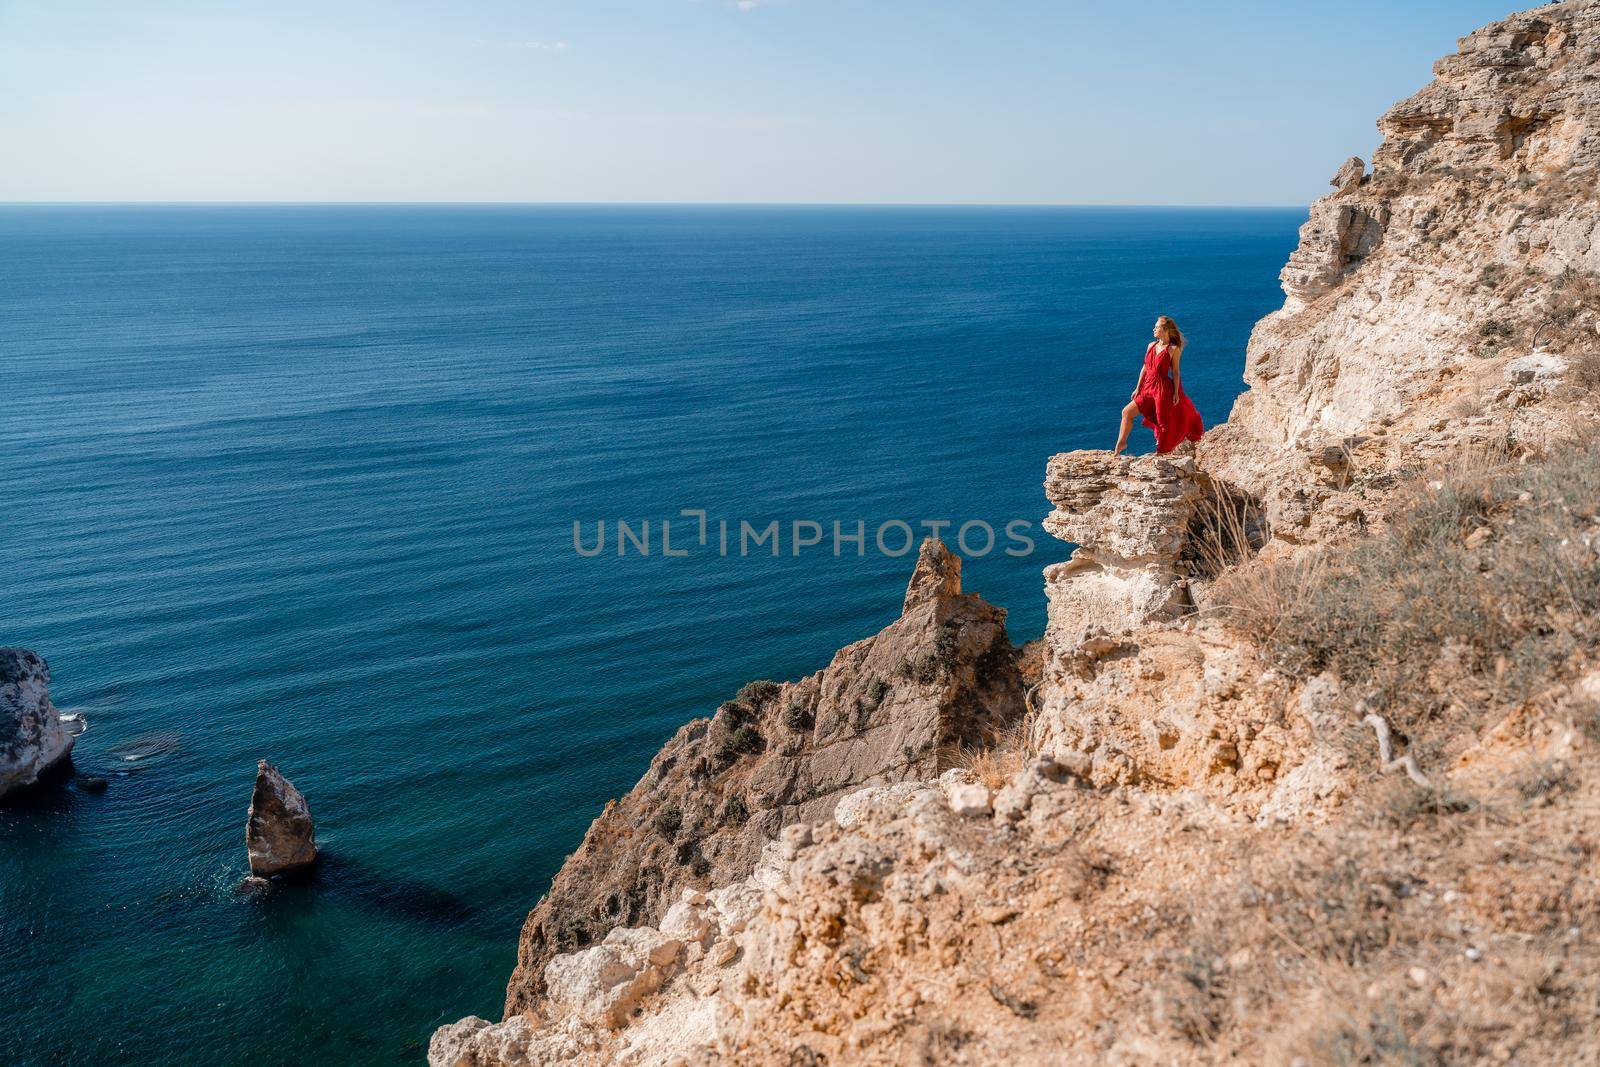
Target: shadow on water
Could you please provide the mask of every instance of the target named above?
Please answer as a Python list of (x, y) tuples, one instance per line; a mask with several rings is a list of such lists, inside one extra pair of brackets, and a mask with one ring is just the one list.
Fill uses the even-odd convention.
[(83, 791), (69, 788), (80, 773), (69, 756), (47, 770), (31, 785), (17, 790), (0, 799), (0, 811), (28, 814), (40, 814), (57, 815), (66, 812), (84, 802)]
[[(258, 906), (270, 921), (289, 919), (315, 909), (322, 902), (339, 905), (351, 904), (394, 919), (452, 928), (464, 926), (473, 919), (477, 911), (460, 896), (432, 885), (373, 867), (342, 854), (323, 849), (313, 870), (301, 877), (276, 879), (258, 892), (235, 891)], [(181, 750), (184, 738), (172, 731), (141, 736), (113, 747), (90, 768), (75, 766), (70, 756), (43, 774), (35, 784), (0, 798), (0, 812), (22, 816), (19, 826), (36, 822), (33, 816), (52, 817), (64, 815), (96, 801), (110, 784), (104, 774), (119, 778), (151, 768)], [(192, 909), (205, 892), (193, 887), (158, 897), (155, 914), (172, 917)]]
[(113, 746), (107, 752), (104, 758), (108, 765), (105, 773), (124, 774), (146, 770), (177, 753), (184, 746), (185, 738), (181, 733), (174, 731), (161, 731), (143, 735)]
[(324, 900), (330, 903), (351, 904), (394, 918), (444, 927), (458, 927), (470, 922), (476, 910), (459, 896), (431, 885), (370, 867), (337, 853), (323, 851), (309, 874), (300, 877), (274, 879), (270, 886), (251, 897), (268, 916), (299, 912)]

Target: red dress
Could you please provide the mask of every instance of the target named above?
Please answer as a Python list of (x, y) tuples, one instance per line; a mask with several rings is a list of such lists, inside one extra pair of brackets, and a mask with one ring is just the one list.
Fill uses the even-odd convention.
[(1158, 453), (1170, 452), (1184, 441), (1200, 441), (1204, 429), (1201, 416), (1188, 397), (1175, 389), (1171, 374), (1170, 347), (1151, 342), (1146, 351), (1143, 374), (1139, 388), (1133, 399), (1142, 417), (1143, 424), (1154, 429)]

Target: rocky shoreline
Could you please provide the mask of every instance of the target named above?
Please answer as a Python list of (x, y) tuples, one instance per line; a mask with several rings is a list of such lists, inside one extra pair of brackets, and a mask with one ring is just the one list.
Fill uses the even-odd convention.
[[(1492, 583), (1497, 570), (1545, 552), (1579, 606), (1596, 580), (1594, 506), (1576, 491), (1596, 422), (1600, 369), (1600, 0), (1572, 0), (1516, 15), (1466, 36), (1426, 88), (1387, 111), (1373, 168), (1348, 160), (1316, 205), (1282, 274), (1286, 303), (1254, 328), (1247, 355), (1248, 391), (1190, 459), (1067, 452), (1047, 461), (1048, 530), (1077, 549), (1044, 574), (1050, 625), (1037, 647), (1012, 649), (1001, 610), (960, 589), (959, 562), (935, 541), (924, 545), (901, 618), (799, 683), (756, 682), (669, 741), (631, 793), (606, 807), (526, 923), (501, 1023), (470, 1017), (433, 1035), (433, 1067), (577, 1063), (843, 1063), (1578, 1062), (1591, 1055), (1597, 917), (1593, 828), (1578, 819), (1600, 792), (1576, 757), (1599, 735), (1600, 664), (1554, 600), (1511, 624), (1554, 651), (1473, 647), (1510, 603)], [(1466, 622), (1394, 623), (1416, 598), (1354, 620), (1342, 634), (1395, 633), (1394, 641), (1353, 670), (1315, 628), (1370, 592), (1372, 581), (1319, 582), (1350, 559), (1378, 560), (1397, 587), (1486, 590)], [(1532, 856), (1504, 842), (1539, 842)]]

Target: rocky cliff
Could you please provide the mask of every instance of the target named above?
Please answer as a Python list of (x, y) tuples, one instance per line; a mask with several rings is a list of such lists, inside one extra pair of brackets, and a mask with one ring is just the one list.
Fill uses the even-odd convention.
[(751, 682), (713, 716), (688, 723), (663, 747), (633, 791), (606, 806), (525, 925), (507, 1000), (507, 1014), (536, 1009), (544, 992), (545, 968), (553, 957), (602, 939), (614, 927), (656, 922), (684, 888), (707, 890), (748, 877), (766, 844), (789, 824), (826, 820), (842, 795), (867, 785), (933, 778), (966, 748), (981, 747), (1022, 713), (1023, 689), (1001, 610), (961, 590), (960, 561), (935, 539), (924, 542), (899, 617), (880, 633), (840, 650), (826, 668), (795, 683)]
[(1316, 519), (1318, 493), (1301, 485), (1307, 464), (1379, 437), (1391, 438), (1386, 465), (1504, 439), (1540, 435), (1540, 413), (1516, 411), (1528, 392), (1499, 389), (1508, 408), (1482, 410), (1475, 402), (1487, 382), (1514, 387), (1524, 376), (1558, 377), (1556, 361), (1535, 359), (1507, 372), (1509, 361), (1541, 352), (1563, 355), (1592, 346), (1599, 307), (1600, 231), (1593, 209), (1600, 154), (1600, 81), (1596, 75), (1600, 17), (1591, 3), (1542, 6), (1463, 37), (1458, 53), (1437, 61), (1432, 83), (1390, 109), (1377, 123), (1384, 138), (1369, 170), (1353, 158), (1334, 176), (1335, 191), (1315, 203), (1282, 275), (1285, 306), (1258, 323), (1248, 345), (1245, 376), (1249, 389), (1201, 451), (1202, 466), (1267, 498), (1278, 536), (1294, 538)]
[[(529, 1064), (1168, 1063), (1594, 1063), (1600, 994), (1599, 776), (1587, 755), (1600, 739), (1600, 424), (1596, 269), (1600, 267), (1600, 0), (1572, 0), (1517, 15), (1467, 36), (1425, 89), (1387, 112), (1373, 169), (1352, 159), (1316, 205), (1284, 272), (1285, 305), (1256, 326), (1247, 352), (1248, 391), (1191, 460), (1067, 452), (1047, 463), (1048, 530), (1077, 548), (1045, 574), (1050, 624), (1027, 662), (1027, 709), (995, 608), (957, 594), (950, 560), (930, 547), (900, 621), (800, 684), (759, 687), (673, 739), (632, 794), (607, 809), (529, 923), (505, 1021), (447, 1025), (429, 1048), (435, 1067)], [(566, 915), (601, 918), (585, 945), (552, 940)], [(746, 815), (736, 827), (719, 816), (735, 795)], [(987, 744), (953, 768), (943, 752)]]

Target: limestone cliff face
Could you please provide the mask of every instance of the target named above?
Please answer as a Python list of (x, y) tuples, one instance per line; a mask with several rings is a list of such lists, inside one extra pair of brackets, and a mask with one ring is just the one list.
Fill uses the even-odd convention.
[(1492, 451), (1534, 457), (1590, 418), (1580, 366), (1600, 347), (1600, 35), (1600, 2), (1585, 0), (1538, 8), (1472, 34), (1435, 67), (1436, 81), (1388, 111), (1378, 123), (1384, 137), (1371, 172), (1356, 158), (1337, 169), (1333, 193), (1317, 202), (1281, 275), (1286, 304), (1256, 325), (1247, 350), (1247, 392), (1189, 460), (1073, 452), (1051, 458), (1044, 488), (1054, 507), (1045, 529), (1078, 547), (1072, 559), (1045, 571), (1050, 620), (1031, 736), (1036, 752), (1090, 761), (1097, 783), (1157, 781), (1203, 790), (1240, 815), (1268, 820), (1303, 815), (1347, 788), (1342, 757), (1324, 742), (1339, 726), (1322, 687), (1288, 693), (1250, 649), (1214, 630), (1204, 608), (1208, 571), (1264, 552), (1278, 558), (1359, 535), (1384, 519), (1387, 489), (1428, 462)]
[[(1449, 415), (1448, 404), (1433, 403), (1450, 380), (1531, 351), (1537, 341), (1558, 354), (1593, 334), (1592, 274), (1600, 269), (1600, 230), (1596, 186), (1600, 154), (1600, 81), (1594, 76), (1600, 48), (1600, 7), (1577, 0), (1521, 13), (1462, 38), (1459, 53), (1437, 62), (1434, 82), (1389, 110), (1378, 123), (1383, 139), (1369, 174), (1348, 163), (1335, 179), (1336, 190), (1313, 205), (1298, 247), (1281, 273), (1286, 304), (1257, 324), (1248, 346), (1245, 392), (1226, 423), (1202, 445), (1201, 463), (1215, 474), (1271, 498), (1289, 470), (1303, 469), (1311, 452), (1421, 416), (1430, 422)], [(1303, 508), (1289, 507), (1285, 528), (1303, 525)]]
[(1095, 633), (1124, 633), (1152, 620), (1175, 617), (1192, 605), (1177, 566), (1187, 535), (1208, 485), (1190, 458), (1113, 456), (1103, 451), (1085, 450), (1057, 455), (1048, 462), (1045, 491), (1055, 508), (1042, 524), (1047, 532), (1078, 546), (1070, 559), (1045, 570), (1046, 592), (1050, 602), (1048, 643), (1054, 648), (1076, 647)]
[(935, 777), (963, 747), (982, 744), (991, 732), (1022, 715), (1023, 690), (1001, 610), (961, 590), (960, 561), (937, 540), (924, 543), (899, 619), (876, 635), (841, 649), (824, 670), (793, 683), (753, 682), (709, 718), (690, 722), (666, 744), (632, 792), (606, 806), (526, 922), (507, 998), (507, 1014), (538, 1009), (544, 991), (546, 967), (554, 956), (597, 942), (612, 928), (655, 922), (685, 887), (709, 889), (748, 877), (765, 847), (786, 825), (827, 819), (842, 795), (866, 785)]
[[(1312, 214), (1282, 275), (1286, 305), (1256, 326), (1247, 355), (1248, 392), (1190, 460), (1070, 451), (1048, 461), (1049, 532), (1077, 546), (1073, 558), (1046, 571), (1049, 629), (1032, 654), (1022, 743), (1008, 757), (947, 772), (949, 750), (1017, 714), (1024, 700), (997, 609), (960, 592), (953, 564), (931, 547), (919, 563), (902, 619), (799, 684), (757, 687), (671, 741), (633, 792), (603, 814), (528, 924), (504, 1022), (468, 1019), (436, 1032), (432, 1067), (646, 1064), (1481, 1062), (1569, 1063), (1592, 1057), (1592, 1006), (1600, 992), (1592, 811), (1600, 780), (1567, 780), (1572, 802), (1550, 800), (1550, 766), (1579, 767), (1600, 705), (1600, 661), (1581, 648), (1540, 697), (1511, 709), (1453, 765), (1434, 755), (1435, 792), (1386, 794), (1392, 738), (1374, 756), (1366, 698), (1333, 672), (1285, 678), (1254, 641), (1209, 612), (1211, 580), (1262, 565), (1307, 565), (1382, 526), (1400, 477), (1480, 447), (1531, 460), (1579, 426), (1599, 421), (1600, 316), (1600, 0), (1574, 0), (1514, 16), (1466, 37), (1429, 86), (1385, 114), (1375, 170), (1347, 161)], [(1471, 821), (1429, 826), (1477, 773), (1508, 776), (1520, 767), (1533, 781), (1487, 797)], [(1561, 506), (1594, 529), (1562, 551), (1597, 551), (1600, 527), (1590, 500)], [(1587, 1022), (1552, 1021), (1541, 1014), (1564, 997)], [(572, 919), (589, 924), (587, 944), (557, 941)], [(1360, 797), (1369, 814), (1332, 825)], [(737, 796), (743, 823), (721, 816)]]

